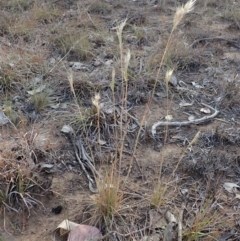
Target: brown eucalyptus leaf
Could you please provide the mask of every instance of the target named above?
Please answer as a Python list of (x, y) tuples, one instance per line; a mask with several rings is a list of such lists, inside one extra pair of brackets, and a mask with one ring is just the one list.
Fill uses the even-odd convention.
[(103, 237), (99, 229), (93, 226), (85, 225), (80, 224), (70, 231), (68, 238), (68, 241), (92, 241), (97, 240)]

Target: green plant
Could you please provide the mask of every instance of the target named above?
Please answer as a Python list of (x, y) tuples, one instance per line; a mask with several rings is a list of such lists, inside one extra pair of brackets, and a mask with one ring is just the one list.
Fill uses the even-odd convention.
[(31, 99), (31, 101), (34, 105), (34, 106), (38, 113), (39, 112), (43, 111), (48, 105), (48, 95), (45, 93), (39, 93), (32, 95), (30, 99)]

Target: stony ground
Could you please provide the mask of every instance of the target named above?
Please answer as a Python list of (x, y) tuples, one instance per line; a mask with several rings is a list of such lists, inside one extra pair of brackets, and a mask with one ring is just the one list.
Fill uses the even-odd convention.
[[(55, 1), (1, 0), (0, 5), (0, 184), (0, 240), (53, 240), (53, 232), (60, 222), (65, 219), (98, 227), (108, 240), (222, 240), (240, 240), (240, 188), (240, 86), (240, 3), (236, 1), (221, 1), (213, 0), (197, 1), (193, 11), (187, 14), (174, 32), (161, 69), (159, 65), (171, 31), (175, 10), (186, 1), (135, 1), (59, 0)], [(89, 182), (77, 159), (74, 144), (68, 134), (61, 132), (63, 125), (70, 125), (81, 140), (86, 153), (94, 160), (96, 170), (102, 174), (117, 159), (122, 159), (121, 164), (116, 167), (124, 184), (121, 190), (124, 198), (118, 214), (112, 218), (110, 227), (98, 219), (92, 207), (92, 202), (97, 194), (90, 191)], [(124, 57), (129, 49), (131, 54), (128, 70), (128, 89), (122, 77), (121, 58), (116, 28), (126, 19), (122, 36)], [(100, 122), (97, 116), (93, 100), (100, 92)], [(159, 125), (156, 129), (156, 134), (152, 135), (152, 125), (159, 121), (163, 124), (167, 119), (171, 122), (179, 124)], [(124, 143), (122, 152), (115, 145), (120, 137), (116, 133), (124, 133)], [(174, 70), (168, 86), (164, 80), (166, 71)], [(154, 203), (153, 198), (156, 192), (161, 196), (159, 204)], [(64, 207), (58, 215), (55, 210), (58, 206)], [(127, 101), (123, 103), (124, 93), (127, 93)], [(155, 87), (150, 107), (148, 103)], [(182, 225), (182, 239), (178, 237)], [(139, 138), (134, 152), (138, 132)]]

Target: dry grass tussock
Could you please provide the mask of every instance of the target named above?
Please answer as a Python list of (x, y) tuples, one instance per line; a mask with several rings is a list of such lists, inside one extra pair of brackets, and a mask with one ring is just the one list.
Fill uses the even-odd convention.
[(0, 179), (0, 209), (3, 214), (3, 210), (12, 211), (20, 214), (26, 211), (30, 216), (31, 209), (39, 204), (42, 205), (38, 199), (39, 195), (46, 193), (51, 185), (51, 181), (47, 177), (43, 178), (40, 174), (40, 170), (35, 164), (39, 156), (42, 151), (36, 147), (34, 143), (37, 133), (31, 132), (33, 133), (19, 133), (15, 136), (15, 140), (6, 142), (1, 146), (0, 155), (0, 166), (1, 170)]

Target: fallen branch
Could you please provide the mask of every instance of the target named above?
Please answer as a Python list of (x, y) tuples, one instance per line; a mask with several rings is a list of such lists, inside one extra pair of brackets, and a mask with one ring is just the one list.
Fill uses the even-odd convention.
[(182, 241), (182, 230), (183, 216), (184, 211), (185, 207), (184, 203), (183, 205), (182, 203), (182, 208), (181, 208), (179, 216), (178, 229), (178, 241)]
[(215, 41), (213, 40), (221, 41), (225, 41), (229, 44), (230, 44), (235, 47), (235, 48), (240, 49), (240, 45), (238, 45), (238, 42), (233, 40), (227, 39), (225, 39), (221, 37), (210, 37), (208, 38), (201, 38), (194, 41), (190, 46), (193, 47), (198, 43), (202, 41)]
[(217, 116), (219, 113), (219, 111), (214, 108), (203, 103), (200, 103), (203, 105), (214, 111), (215, 112), (211, 115), (207, 116), (197, 119), (189, 121), (175, 122), (163, 121), (159, 121), (153, 124), (151, 129), (152, 135), (153, 136), (155, 136), (156, 132), (156, 128), (160, 126), (185, 126), (193, 124), (200, 124), (204, 122), (208, 121), (213, 118)]

